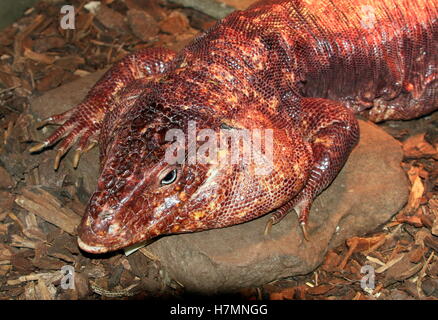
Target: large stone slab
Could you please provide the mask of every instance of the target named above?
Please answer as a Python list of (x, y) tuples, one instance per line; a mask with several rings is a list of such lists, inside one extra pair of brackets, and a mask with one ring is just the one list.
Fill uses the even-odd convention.
[[(328, 249), (337, 246), (351, 236), (360, 235), (370, 232), (390, 219), (407, 201), (408, 191), (407, 179), (400, 166), (402, 155), (401, 147), (397, 141), (375, 125), (360, 121), (361, 139), (344, 168), (332, 185), (316, 199), (310, 217), (309, 225), (310, 241), (305, 241), (299, 228), (296, 215), (291, 213), (280, 223), (274, 226), (271, 233), (267, 238), (262, 235), (269, 215), (237, 226), (189, 234), (174, 235), (163, 237), (148, 246), (149, 250), (159, 257), (162, 265), (172, 278), (176, 279), (190, 291), (205, 293), (225, 292), (248, 286), (257, 286), (282, 277), (309, 273), (321, 263)], [(51, 91), (32, 101), (32, 111), (36, 117), (43, 118), (55, 113), (59, 113), (79, 103), (101, 72)], [(73, 170), (68, 157), (62, 164), (72, 177), (86, 181), (84, 185), (88, 192), (92, 192), (97, 178), (98, 166), (98, 156), (96, 151), (84, 156), (78, 170)]]

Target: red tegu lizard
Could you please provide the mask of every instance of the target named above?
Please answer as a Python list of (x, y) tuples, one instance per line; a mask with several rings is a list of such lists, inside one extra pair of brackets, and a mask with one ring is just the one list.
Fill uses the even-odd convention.
[[(146, 49), (131, 54), (117, 63), (98, 81), (81, 104), (62, 114), (50, 117), (44, 123), (62, 124), (48, 139), (30, 150), (34, 153), (62, 139), (54, 167), (69, 148), (76, 144), (75, 166), (81, 154), (99, 141), (101, 171), (96, 191), (92, 196), (78, 230), (80, 248), (91, 253), (101, 253), (119, 249), (160, 235), (218, 228), (241, 223), (273, 211), (270, 225), (277, 222), (291, 210), (295, 210), (301, 224), (305, 226), (313, 199), (334, 180), (360, 137), (355, 114), (359, 113), (376, 122), (391, 119), (411, 119), (437, 110), (438, 6), (435, 0), (266, 0), (256, 3), (246, 10), (233, 13), (199, 36), (178, 54), (164, 49)], [(167, 130), (180, 128), (186, 133), (189, 121), (196, 121), (196, 130), (271, 129), (273, 134), (273, 169), (268, 175), (255, 175), (251, 164), (243, 163), (222, 166), (217, 163), (194, 163), (168, 164), (165, 154), (171, 143), (165, 139)]]

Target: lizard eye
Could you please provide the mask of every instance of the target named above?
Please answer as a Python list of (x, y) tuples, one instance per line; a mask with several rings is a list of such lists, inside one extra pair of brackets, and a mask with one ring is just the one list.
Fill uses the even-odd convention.
[(164, 178), (161, 181), (161, 185), (169, 185), (175, 182), (178, 176), (178, 171), (177, 169), (173, 169), (173, 170), (166, 174)]

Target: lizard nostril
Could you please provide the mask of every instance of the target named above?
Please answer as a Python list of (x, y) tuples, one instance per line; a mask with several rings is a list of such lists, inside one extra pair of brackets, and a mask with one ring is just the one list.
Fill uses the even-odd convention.
[(113, 215), (114, 214), (113, 210), (106, 210), (102, 211), (99, 215), (99, 218), (103, 221), (110, 219)]
[(111, 222), (114, 215), (114, 214), (113, 210), (103, 210), (97, 214), (97, 217), (93, 218), (89, 215), (86, 222), (86, 226), (91, 229), (93, 233), (100, 236), (104, 236), (111, 232), (110, 229)]
[(108, 229), (108, 233), (109, 235), (113, 235), (117, 233), (120, 229), (120, 226), (118, 224), (115, 224), (111, 225)]

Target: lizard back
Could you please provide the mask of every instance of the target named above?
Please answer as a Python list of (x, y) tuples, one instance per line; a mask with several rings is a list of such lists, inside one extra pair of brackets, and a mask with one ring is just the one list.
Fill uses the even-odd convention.
[[(223, 87), (229, 87), (229, 94), (235, 98), (237, 88), (252, 88), (268, 102), (275, 97), (282, 99), (291, 95), (328, 98), (342, 103), (356, 112), (366, 111), (366, 115), (373, 121), (414, 118), (432, 111), (437, 107), (436, 78), (438, 59), (438, 10), (436, 2), (427, 0), (359, 0), (354, 2), (347, 0), (334, 1), (326, 0), (269, 0), (258, 2), (245, 11), (232, 14), (205, 34), (201, 36), (183, 51), (179, 58), (185, 65), (192, 63), (191, 73), (199, 71), (203, 78), (213, 78), (221, 82)], [(299, 110), (288, 110), (292, 115)], [(281, 107), (281, 101), (276, 104)]]

